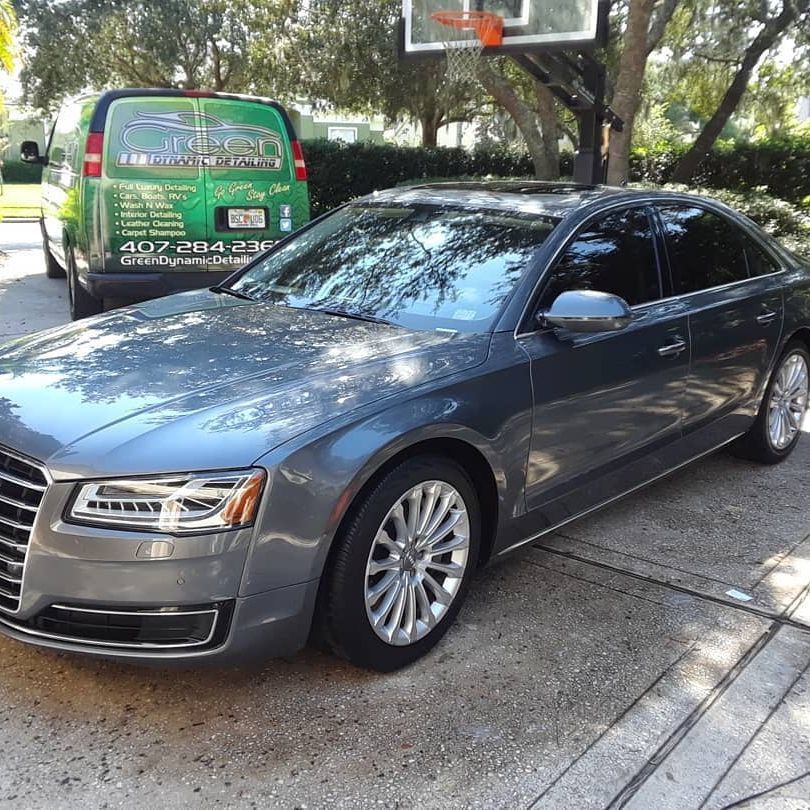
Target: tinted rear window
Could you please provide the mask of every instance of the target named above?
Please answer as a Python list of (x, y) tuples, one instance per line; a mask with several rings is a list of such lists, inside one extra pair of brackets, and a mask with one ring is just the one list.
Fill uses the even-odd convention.
[(684, 294), (737, 282), (748, 278), (747, 267), (740, 230), (724, 218), (704, 208), (672, 205), (659, 207), (665, 235), (666, 246), (677, 294)]

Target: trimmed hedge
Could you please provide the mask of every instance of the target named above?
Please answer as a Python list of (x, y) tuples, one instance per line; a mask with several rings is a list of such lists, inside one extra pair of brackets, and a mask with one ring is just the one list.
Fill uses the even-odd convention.
[[(742, 143), (731, 146), (720, 146), (713, 150), (701, 164), (692, 180), (692, 185), (739, 190), (761, 189), (772, 195), (801, 204), (810, 197), (810, 135), (778, 138), (756, 143)], [(668, 182), (677, 163), (688, 147), (678, 146), (652, 152), (637, 150), (631, 155), (630, 168), (631, 180), (645, 183), (660, 184)]]
[(42, 169), (42, 165), (38, 164), (30, 164), (17, 160), (5, 161), (2, 167), (2, 174), (4, 182), (9, 183), (24, 183), (28, 184), (41, 182)]
[(324, 140), (313, 140), (302, 143), (309, 176), (311, 205), (313, 216), (319, 215), (350, 199), (409, 181), (433, 178), (456, 178), (464, 176), (533, 176), (533, 164), (527, 153), (504, 147), (489, 148), (470, 151), (460, 148), (442, 148), (403, 147), (368, 143), (347, 143)]
[[(504, 147), (481, 149), (470, 152), (463, 149), (404, 147), (363, 143), (348, 144), (317, 139), (303, 144), (309, 174), (312, 215), (316, 216), (351, 199), (380, 189), (422, 181), (440, 181), (444, 179), (480, 179), (486, 176), (524, 178), (533, 176), (533, 167), (528, 155)], [(788, 177), (787, 156), (790, 150), (767, 149), (757, 156), (749, 147), (739, 147), (742, 158), (736, 168), (719, 171), (713, 161), (701, 171), (702, 181), (689, 188), (676, 187), (720, 199), (751, 218), (793, 250), (810, 258), (810, 211), (805, 211), (795, 204), (803, 198), (798, 183), (789, 197), (793, 202), (762, 192), (759, 180), (767, 156), (776, 178), (781, 170)], [(671, 173), (678, 158), (677, 150), (653, 154), (635, 153), (631, 164), (633, 179), (644, 185), (662, 185)], [(799, 179), (802, 171), (810, 170), (810, 142), (805, 155), (793, 144), (797, 164), (791, 175)], [(561, 155), (561, 174), (570, 176), (572, 169), (572, 155)], [(737, 184), (737, 189), (716, 187), (720, 182)], [(733, 152), (724, 158), (734, 167)], [(719, 163), (721, 158), (713, 155), (712, 160)], [(740, 188), (746, 182), (749, 188)]]
[[(310, 176), (313, 214), (319, 214), (349, 199), (409, 181), (431, 178), (454, 178), (469, 176), (532, 177), (533, 162), (525, 152), (504, 146), (484, 147), (471, 151), (458, 148), (403, 147), (365, 143), (348, 144), (323, 140), (305, 141), (304, 150)], [(727, 147), (717, 147), (700, 166), (692, 185), (736, 191), (762, 190), (774, 196), (800, 204), (810, 199), (810, 135)], [(659, 186), (669, 181), (675, 166), (687, 147), (676, 146), (653, 152), (637, 150), (630, 156), (630, 180)], [(561, 154), (561, 176), (571, 176), (573, 168), (573, 155)]]

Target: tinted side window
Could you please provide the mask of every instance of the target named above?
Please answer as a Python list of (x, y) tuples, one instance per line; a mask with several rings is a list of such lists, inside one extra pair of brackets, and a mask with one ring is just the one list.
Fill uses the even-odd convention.
[(54, 126), (48, 156), (49, 164), (58, 168), (68, 167), (74, 171), (77, 171), (78, 155), (81, 143), (80, 119), (81, 107), (77, 104), (72, 104), (61, 110)]
[(745, 253), (747, 261), (749, 276), (753, 278), (778, 272), (779, 267), (770, 256), (766, 254), (762, 248), (749, 237), (744, 235), (743, 237)]
[(618, 295), (632, 306), (661, 298), (661, 289), (652, 231), (648, 215), (644, 209), (632, 209), (608, 215), (588, 224), (565, 250), (552, 271), (550, 280), (544, 291), (540, 305), (541, 309), (548, 309), (560, 293), (573, 290), (594, 290)]
[(734, 225), (717, 215), (699, 207), (661, 206), (660, 211), (665, 234), (666, 245), (677, 293), (684, 294), (720, 286), (748, 278), (741, 233)]

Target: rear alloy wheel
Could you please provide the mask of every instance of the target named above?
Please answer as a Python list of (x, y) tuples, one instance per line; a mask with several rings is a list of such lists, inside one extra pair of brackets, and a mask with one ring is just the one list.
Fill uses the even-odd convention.
[(756, 420), (750, 431), (734, 447), (738, 455), (767, 464), (777, 463), (785, 459), (792, 452), (799, 440), (803, 421), (807, 412), (810, 395), (810, 356), (804, 344), (794, 340), (786, 348), (777, 364), (770, 380)]
[(477, 562), (480, 539), (480, 511), (475, 489), (463, 469), (447, 459), (436, 457), (412, 458), (385, 475), (354, 511), (336, 549), (324, 586), (318, 618), (324, 638), (333, 650), (357, 665), (388, 672), (409, 664), (430, 650), (448, 629), (461, 606)]
[(103, 302), (89, 294), (78, 280), (78, 273), (72, 247), (67, 246), (65, 251), (67, 266), (67, 275), (70, 311), (72, 320), (78, 320), (103, 312)]
[(806, 357), (801, 351), (795, 351), (786, 356), (776, 373), (768, 405), (768, 436), (772, 448), (777, 451), (782, 451), (788, 448), (798, 437), (807, 408), (810, 382), (810, 371)]

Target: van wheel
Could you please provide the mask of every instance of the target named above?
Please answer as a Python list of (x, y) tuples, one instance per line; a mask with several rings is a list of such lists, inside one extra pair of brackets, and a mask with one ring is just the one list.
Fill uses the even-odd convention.
[(78, 279), (78, 274), (72, 247), (68, 246), (66, 250), (68, 288), (71, 320), (77, 320), (101, 313), (103, 307), (103, 302), (89, 294), (82, 286)]
[(66, 272), (54, 257), (48, 248), (44, 246), (44, 253), (46, 272), (46, 277), (50, 279), (62, 279), (66, 277)]
[(46, 277), (50, 279), (58, 279), (65, 278), (66, 274), (64, 269), (55, 259), (49, 248), (47, 238), (43, 228), (42, 232), (43, 244), (43, 251), (45, 262)]

